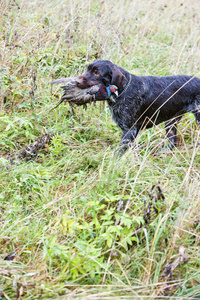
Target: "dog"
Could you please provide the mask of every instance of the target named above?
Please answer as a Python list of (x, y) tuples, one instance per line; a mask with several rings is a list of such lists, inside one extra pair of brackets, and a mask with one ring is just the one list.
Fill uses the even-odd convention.
[(178, 75), (157, 77), (153, 76), (137, 76), (130, 73), (123, 68), (116, 65), (110, 61), (106, 60), (97, 60), (88, 65), (86, 72), (82, 75), (76, 78), (77, 86), (82, 89), (90, 87), (94, 85), (100, 84), (104, 85), (107, 90), (114, 85), (116, 87), (114, 93), (110, 90), (110, 95), (107, 100), (113, 118), (122, 131), (121, 143), (121, 148), (124, 152), (132, 143), (141, 129), (150, 128), (155, 125), (165, 122), (166, 136), (169, 142), (170, 150), (177, 145), (177, 123), (185, 113), (192, 112), (195, 116), (198, 124), (200, 127), (200, 79), (193, 76)]

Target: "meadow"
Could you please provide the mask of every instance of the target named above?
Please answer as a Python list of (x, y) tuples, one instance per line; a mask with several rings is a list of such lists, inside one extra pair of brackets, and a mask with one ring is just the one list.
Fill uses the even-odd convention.
[[(199, 0), (119, 0), (115, 1), (55, 0), (0, 0), (0, 62), (0, 241), (0, 299), (193, 299), (200, 299), (200, 131), (192, 114), (183, 116), (178, 128), (179, 146), (171, 151), (161, 152), (166, 145), (164, 124), (140, 132), (135, 142), (135, 146), (120, 157), (114, 155), (120, 141), (121, 132), (114, 122), (106, 103), (89, 104), (86, 111), (81, 107), (75, 107), (75, 116), (71, 115), (69, 105), (62, 104), (51, 112), (62, 93), (58, 86), (51, 86), (50, 82), (54, 79), (82, 74), (89, 63), (96, 59), (107, 59), (137, 75), (164, 75), (185, 74), (200, 77), (200, 5)], [(43, 144), (33, 154), (32, 149), (35, 142)]]

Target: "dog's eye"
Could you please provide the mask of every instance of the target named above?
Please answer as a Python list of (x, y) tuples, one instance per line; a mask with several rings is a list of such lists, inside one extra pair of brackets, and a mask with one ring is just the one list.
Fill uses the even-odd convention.
[(95, 76), (99, 76), (101, 74), (99, 74), (97, 69), (96, 68), (93, 72), (93, 73)]

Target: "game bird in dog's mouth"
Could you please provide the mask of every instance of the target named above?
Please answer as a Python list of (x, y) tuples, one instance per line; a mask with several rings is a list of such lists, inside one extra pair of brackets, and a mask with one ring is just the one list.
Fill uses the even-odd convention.
[[(96, 60), (88, 66), (86, 72), (82, 75), (72, 79), (74, 87), (74, 94), (70, 92), (68, 85), (62, 87), (64, 90), (64, 94), (58, 104), (65, 101), (79, 105), (83, 105), (92, 102), (102, 100), (107, 100), (108, 105), (112, 114), (113, 118), (122, 131), (121, 147), (124, 152), (132, 143), (140, 130), (145, 128), (149, 128), (160, 123), (165, 122), (166, 135), (169, 142), (170, 149), (177, 145), (177, 123), (186, 112), (191, 112), (195, 115), (198, 125), (200, 125), (200, 79), (196, 77), (183, 75), (167, 76), (155, 77), (157, 76), (137, 76), (130, 73), (126, 70), (118, 66), (107, 60)], [(51, 83), (59, 83), (70, 79), (61, 79)]]
[(106, 100), (109, 98), (113, 100), (114, 101), (113, 95), (117, 96), (118, 94), (118, 89), (115, 85), (111, 85), (107, 87), (105, 85), (101, 84), (92, 85), (92, 86), (87, 88), (81, 89), (83, 88), (78, 87), (78, 77), (76, 78), (71, 77), (67, 78), (62, 78), (51, 82), (51, 84), (67, 83), (66, 84), (66, 85), (60, 87), (64, 90), (64, 93), (62, 97), (56, 105), (52, 110), (56, 108), (63, 102), (67, 102), (70, 104), (75, 104), (79, 106), (84, 105), (86, 108), (86, 104), (91, 103), (97, 101), (101, 101)]

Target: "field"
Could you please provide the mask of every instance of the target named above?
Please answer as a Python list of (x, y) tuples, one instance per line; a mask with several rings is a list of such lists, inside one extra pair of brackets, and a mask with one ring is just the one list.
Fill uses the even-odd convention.
[[(0, 299), (193, 299), (200, 299), (200, 132), (191, 113), (183, 117), (178, 128), (179, 146), (171, 151), (161, 151), (166, 145), (164, 124), (140, 132), (133, 148), (120, 157), (114, 154), (120, 141), (121, 132), (112, 119), (107, 104), (88, 105), (87, 110), (80, 107), (75, 108), (75, 116), (71, 115), (69, 106), (61, 104), (57, 109), (50, 111), (55, 105), (62, 93), (58, 86), (51, 86), (50, 82), (54, 79), (82, 74), (87, 64), (98, 58), (110, 60), (137, 75), (161, 75), (184, 74), (200, 77), (199, 63), (200, 59), (200, 5), (199, 0), (150, 0), (85, 1), (81, 0), (35, 0), (31, 1), (17, 0), (2, 0), (0, 22), (0, 58), (1, 62), (0, 69), (0, 216)], [(35, 144), (42, 146), (33, 151)]]

